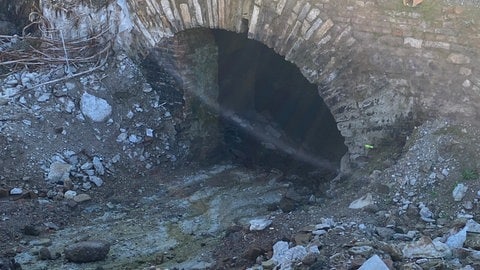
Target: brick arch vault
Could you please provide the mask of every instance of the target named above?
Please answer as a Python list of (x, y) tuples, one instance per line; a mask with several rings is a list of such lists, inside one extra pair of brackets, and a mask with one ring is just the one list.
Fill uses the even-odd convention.
[[(221, 29), (238, 33), (247, 33), (249, 38), (261, 42), (298, 67), (306, 79), (317, 86), (319, 94), (331, 111), (348, 148), (348, 157), (350, 161), (365, 155), (365, 145), (380, 145), (386, 141), (402, 140), (413, 126), (415, 98), (411, 91), (410, 81), (400, 76), (389, 76), (383, 67), (376, 67), (370, 63), (379, 60), (367, 53), (365, 45), (355, 34), (353, 22), (341, 14), (348, 11), (348, 1), (310, 0), (291, 1), (287, 0), (166, 0), (120, 0), (110, 4), (106, 10), (110, 15), (109, 20), (119, 26), (113, 30), (116, 37), (116, 46), (128, 51), (133, 55), (146, 55), (156, 48), (165, 48), (164, 53), (173, 53), (166, 44), (179, 33), (196, 28)], [(97, 9), (89, 14), (91, 18), (101, 18), (104, 11)], [(365, 3), (369, 1), (355, 1)]]

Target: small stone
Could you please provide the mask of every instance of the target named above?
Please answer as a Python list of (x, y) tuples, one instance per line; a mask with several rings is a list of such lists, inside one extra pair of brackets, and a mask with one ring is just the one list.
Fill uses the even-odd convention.
[(43, 93), (39, 96), (41, 97), (38, 97), (37, 101), (40, 102), (45, 102), (49, 100), (50, 98), (50, 93)]
[(94, 183), (97, 187), (99, 187), (103, 185), (103, 180), (100, 178), (96, 176), (91, 175), (90, 177), (89, 175), (89, 180)]
[(293, 236), (295, 244), (300, 245), (307, 245), (310, 241), (312, 237), (312, 234), (304, 232), (301, 232), (297, 233)]
[(119, 154), (117, 154), (113, 157), (112, 157), (111, 161), (112, 163), (116, 163), (120, 161), (121, 158)]
[(54, 230), (58, 230), (61, 228), (58, 225), (52, 222), (46, 222), (42, 224), (49, 229)]
[(10, 195), (21, 195), (23, 192), (24, 191), (20, 188), (14, 188), (10, 190)]
[(470, 76), (472, 74), (472, 70), (468, 68), (462, 67), (461, 67), (459, 72), (460, 74), (461, 75), (466, 76)]
[(91, 200), (91, 197), (87, 194), (78, 194), (80, 195), (76, 195), (73, 199), (75, 202), (80, 203)]
[(404, 45), (408, 45), (414, 48), (420, 49), (422, 47), (423, 41), (424, 40), (412, 38), (410, 37), (406, 37), (404, 40)]
[(50, 167), (49, 172), (47, 178), (48, 181), (53, 182), (64, 181), (69, 178), (69, 175), (72, 168), (72, 166), (68, 164), (59, 162), (53, 162)]
[(369, 192), (368, 194), (352, 202), (349, 206), (350, 209), (360, 209), (374, 204), (373, 197)]
[(446, 178), (449, 174), (449, 170), (444, 168), (444, 170), (443, 168), (441, 174), (442, 172), (442, 176), (443, 174)]
[(468, 210), (472, 210), (473, 209), (473, 205), (472, 201), (468, 200), (469, 201), (465, 201), (463, 204), (464, 209)]
[(153, 137), (154, 136), (153, 129), (147, 128), (146, 131), (146, 136), (149, 137)]
[(68, 91), (69, 89), (70, 91), (75, 89), (76, 88), (76, 84), (72, 82), (66, 82), (65, 85)]
[(30, 241), (30, 243), (29, 244), (33, 246), (50, 246), (52, 243), (50, 239), (46, 238), (40, 238), (42, 239), (37, 239)]
[(454, 201), (461, 201), (464, 197), (465, 196), (468, 189), (469, 188), (462, 183), (459, 183), (454, 189), (452, 192), (452, 195), (454, 199)]
[(71, 179), (65, 179), (63, 186), (64, 186), (66, 190), (72, 190), (74, 187), (74, 185)]
[(422, 220), (426, 221), (427, 222), (433, 222), (436, 220), (432, 219), (433, 215), (433, 214), (429, 208), (422, 203), (421, 202), (419, 206), (420, 210), (419, 213)]
[(47, 247), (42, 247), (39, 251), (39, 252), (38, 256), (40, 260), (51, 260), (53, 258), (50, 251)]
[(128, 134), (125, 132), (123, 132), (119, 134), (116, 139), (117, 140), (115, 141), (120, 143), (126, 141), (128, 137)]
[(89, 162), (85, 162), (87, 163), (82, 164), (80, 168), (80, 169), (86, 171), (84, 170), (89, 170), (93, 168), (93, 163)]
[(471, 81), (467, 79), (468, 80), (465, 80), (462, 84), (462, 86), (466, 88), (470, 88), (472, 85)]
[(97, 97), (87, 93), (84, 93), (81, 98), (80, 105), (82, 113), (93, 121), (96, 122), (103, 122), (109, 117), (112, 112), (112, 108), (106, 100)]
[(145, 93), (150, 93), (153, 89), (149, 83), (143, 83), (143, 90), (141, 90)]
[(249, 221), (250, 225), (250, 228), (248, 228), (252, 231), (258, 231), (263, 230), (267, 227), (272, 224), (272, 221), (268, 219), (254, 219)]
[(100, 261), (105, 259), (110, 249), (110, 244), (104, 241), (83, 241), (69, 246), (65, 248), (64, 252), (65, 254), (65, 258), (69, 261), (77, 263), (82, 263)]
[(312, 231), (312, 234), (317, 235), (320, 235), (318, 236), (326, 234), (328, 232), (325, 230), (316, 230)]
[(88, 190), (91, 189), (92, 185), (88, 182), (84, 182), (82, 185), (82, 187), (84, 190)]
[(364, 262), (360, 268), (357, 269), (361, 270), (373, 270), (371, 269), (380, 270), (389, 270), (389, 268), (384, 262), (378, 255), (373, 255), (373, 256), (368, 259), (368, 260)]
[(310, 266), (314, 264), (317, 260), (318, 256), (318, 254), (312, 253), (308, 253), (302, 260), (302, 264), (307, 265), (305, 266)]
[(134, 134), (131, 134), (128, 138), (129, 142), (133, 143), (137, 143), (141, 142), (142, 138)]
[(448, 56), (447, 60), (452, 63), (455, 64), (468, 64), (470, 63), (470, 59), (469, 57), (462, 54), (456, 53), (452, 53)]
[(448, 237), (446, 243), (449, 247), (455, 249), (462, 248), (464, 243), (466, 239), (467, 231), (467, 226), (464, 227), (464, 228), (455, 234)]
[(70, 200), (74, 198), (77, 194), (75, 191), (69, 190), (64, 193), (64, 197), (65, 199), (69, 199)]
[(101, 158), (95, 157), (93, 159), (93, 165), (95, 169), (95, 170), (99, 175), (103, 175), (105, 174), (105, 170), (103, 165), (100, 159)]
[(375, 230), (380, 237), (384, 240), (390, 240), (395, 232), (393, 229), (384, 227), (376, 227)]

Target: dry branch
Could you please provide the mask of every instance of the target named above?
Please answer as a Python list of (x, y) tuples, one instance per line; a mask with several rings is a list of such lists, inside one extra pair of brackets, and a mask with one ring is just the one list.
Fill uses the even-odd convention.
[(41, 30), (43, 36), (37, 37), (25, 34), (25, 30), (35, 24), (42, 25), (50, 25), (37, 12), (29, 17), (34, 18), (31, 23), (25, 27), (22, 36), (16, 36), (0, 35), (0, 66), (6, 66), (12, 69), (19, 66), (23, 68), (25, 66), (39, 66), (53, 64), (60, 64), (75, 65), (81, 63), (98, 63), (109, 53), (111, 46), (110, 38), (108, 36), (109, 28), (105, 27), (96, 33), (92, 33), (87, 37), (71, 40), (56, 39), (52, 37), (51, 33), (61, 31), (55, 29)]

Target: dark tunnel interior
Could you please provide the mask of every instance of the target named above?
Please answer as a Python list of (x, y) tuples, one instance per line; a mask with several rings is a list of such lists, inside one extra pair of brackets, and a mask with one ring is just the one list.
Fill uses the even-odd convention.
[[(316, 168), (314, 159), (326, 161), (338, 168), (342, 157), (347, 151), (343, 138), (329, 109), (318, 94), (316, 85), (309, 83), (296, 66), (287, 61), (273, 50), (257, 41), (248, 39), (245, 34), (239, 34), (222, 30), (212, 30), (218, 49), (218, 72), (219, 94), (218, 101), (221, 107), (235, 112), (239, 118), (256, 127), (254, 132), (246, 132), (239, 124), (223, 117), (222, 124), (225, 144), (233, 156), (249, 164), (304, 171), (321, 170), (326, 168)], [(282, 143), (275, 145), (270, 144), (269, 139), (280, 139)], [(258, 132), (263, 133), (258, 137)]]

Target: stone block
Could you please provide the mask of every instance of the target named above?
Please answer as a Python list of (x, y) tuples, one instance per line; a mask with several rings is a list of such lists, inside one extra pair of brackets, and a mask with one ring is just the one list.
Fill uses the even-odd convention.
[(420, 49), (421, 47), (422, 49), (423, 40), (410, 37), (406, 37), (405, 39), (404, 37), (404, 45), (408, 45), (414, 48)]
[(441, 49), (448, 50), (450, 49), (450, 43), (434, 41), (430, 41), (426, 40), (424, 44), (424, 47), (429, 48)]

